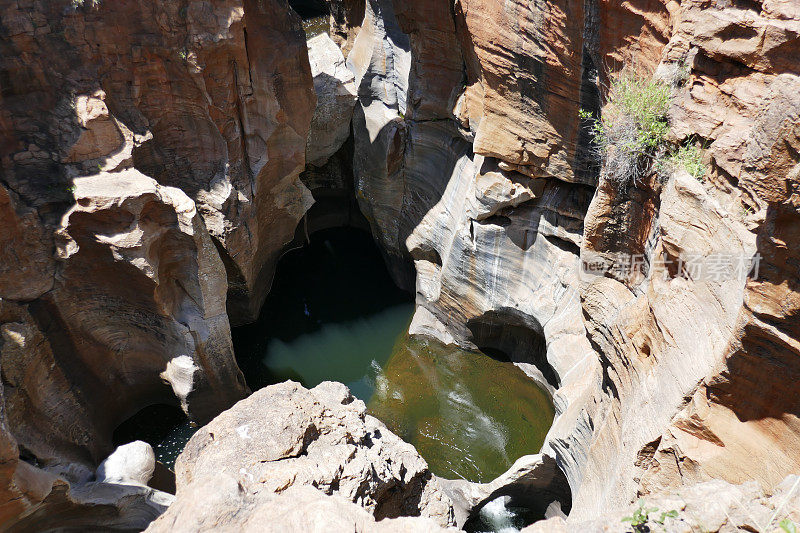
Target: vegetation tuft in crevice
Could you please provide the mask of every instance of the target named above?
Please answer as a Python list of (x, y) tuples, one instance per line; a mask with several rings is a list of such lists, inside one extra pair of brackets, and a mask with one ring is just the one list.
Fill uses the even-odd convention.
[(703, 158), (704, 151), (691, 139), (679, 147), (667, 141), (670, 131), (668, 115), (672, 91), (672, 86), (661, 80), (645, 76), (627, 67), (611, 79), (607, 100), (600, 117), (584, 110), (580, 110), (580, 116), (587, 124), (594, 142), (594, 153), (601, 166), (600, 178), (615, 183), (620, 190), (626, 190), (629, 185), (639, 183), (654, 170), (663, 183), (678, 170), (684, 170), (697, 179), (702, 180), (705, 173)]

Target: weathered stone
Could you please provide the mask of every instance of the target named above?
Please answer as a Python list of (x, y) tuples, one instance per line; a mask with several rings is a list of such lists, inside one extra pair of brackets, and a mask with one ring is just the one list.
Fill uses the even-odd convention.
[(640, 526), (671, 533), (681, 533), (700, 530), (713, 533), (747, 531), (785, 531), (778, 525), (786, 520), (796, 524), (800, 519), (800, 493), (796, 475), (791, 475), (784, 480), (773, 494), (765, 495), (754, 482), (738, 485), (716, 480), (685, 487), (676, 492), (660, 493), (649, 495), (638, 503), (618, 509), (609, 509), (589, 520), (578, 522), (565, 522), (561, 517), (542, 521), (524, 529), (523, 533), (558, 533), (578, 530), (626, 533), (631, 530), (631, 520), (641, 505), (645, 516)]
[(474, 153), (489, 157), (494, 157), (513, 165), (519, 171), (533, 177), (552, 176), (565, 181), (581, 181), (574, 171), (573, 164), (579, 136), (578, 111), (581, 105), (582, 64), (584, 23), (584, 1), (570, 0), (523, 2), (505, 2), (497, 0), (461, 0), (458, 4), (458, 16), (461, 20), (462, 43), (469, 43), (470, 49), (464, 51), (469, 79), (459, 102), (458, 118), (474, 135)]
[[(311, 531), (351, 531), (355, 533), (369, 533), (376, 532), (397, 533), (430, 532), (445, 531), (432, 519), (421, 517), (407, 517), (383, 520), (376, 522), (374, 517), (361, 507), (340, 496), (328, 495), (310, 486), (293, 486), (277, 494), (267, 491), (252, 495), (242, 491), (235, 478), (225, 475), (206, 479), (203, 485), (196, 484), (188, 486), (186, 495), (178, 500), (168, 512), (157, 520), (146, 530), (151, 533), (219, 531), (224, 532), (260, 532), (265, 531), (305, 533)], [(212, 485), (215, 490), (207, 491)]]
[(132, 169), (118, 173), (75, 179), (75, 206), (65, 214), (59, 234), (60, 284), (46, 300), (61, 319), (73, 348), (73, 357), (89, 369), (102, 353), (105, 379), (119, 384), (125, 393), (97, 399), (110, 417), (128, 413), (131, 395), (163, 396), (166, 392), (160, 377), (171, 378), (170, 365), (185, 358), (191, 361), (191, 372), (171, 381), (172, 390), (186, 411), (200, 420), (206, 420), (243, 396), (246, 388), (235, 361), (226, 310), (226, 288), (223, 266), (193, 202), (180, 189), (158, 186), (155, 181)]
[(321, 167), (340, 149), (350, 135), (353, 110), (356, 100), (356, 92), (353, 74), (346, 68), (344, 58), (341, 51), (327, 33), (323, 33), (308, 41), (309, 56), (317, 99), (317, 106), (311, 125), (306, 150), (306, 159), (308, 164)]
[[(451, 504), (430, 473), (425, 462), (412, 447), (395, 436), (379, 421), (367, 414), (363, 402), (353, 398), (344, 385), (326, 382), (309, 391), (292, 381), (262, 389), (219, 416), (193, 436), (176, 463), (178, 505), (159, 522), (167, 528), (179, 519), (182, 507), (228, 505), (223, 502), (216, 503), (213, 494), (219, 483), (236, 483), (239, 489), (221, 500), (241, 494), (247, 509), (257, 504), (252, 495), (282, 493), (291, 487), (308, 485), (358, 504), (379, 519), (406, 516), (428, 516), (444, 527), (453, 521)], [(195, 501), (204, 491), (212, 501)]]
[(109, 483), (147, 485), (153, 475), (155, 468), (155, 456), (151, 445), (142, 441), (136, 441), (117, 448), (97, 469), (97, 477), (99, 481)]

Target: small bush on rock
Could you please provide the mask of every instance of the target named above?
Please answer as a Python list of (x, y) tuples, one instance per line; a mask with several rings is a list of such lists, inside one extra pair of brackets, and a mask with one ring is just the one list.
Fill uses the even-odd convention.
[(661, 158), (657, 163), (657, 170), (663, 181), (665, 181), (674, 173), (679, 170), (684, 170), (696, 179), (702, 182), (705, 182), (706, 167), (703, 162), (704, 149), (691, 141), (688, 143), (679, 147), (674, 151)]
[(669, 132), (667, 116), (670, 100), (670, 87), (662, 81), (645, 77), (630, 70), (624, 70), (612, 80), (602, 118), (596, 118), (591, 113), (581, 110), (581, 118), (588, 120), (595, 143), (598, 158), (602, 164), (601, 177), (616, 183), (622, 189), (642, 179), (651, 169), (655, 160), (663, 156), (667, 150), (666, 138)]

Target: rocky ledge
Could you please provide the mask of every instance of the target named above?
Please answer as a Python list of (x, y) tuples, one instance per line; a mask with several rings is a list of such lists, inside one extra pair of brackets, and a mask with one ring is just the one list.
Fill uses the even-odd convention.
[(308, 531), (321, 524), (329, 531), (372, 531), (376, 519), (388, 531), (430, 531), (455, 524), (453, 504), (416, 450), (391, 432), (378, 420), (366, 414), (365, 403), (353, 397), (344, 385), (327, 381), (309, 391), (293, 381), (262, 389), (220, 415), (193, 436), (176, 462), (177, 501), (146, 531), (151, 533), (185, 531), (261, 531), (267, 523), (275, 531)]

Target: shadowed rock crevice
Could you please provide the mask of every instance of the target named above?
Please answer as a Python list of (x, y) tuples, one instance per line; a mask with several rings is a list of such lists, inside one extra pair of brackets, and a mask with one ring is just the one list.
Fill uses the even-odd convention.
[(532, 317), (509, 310), (497, 310), (484, 313), (478, 317), (468, 320), (467, 327), (471, 335), (469, 340), (483, 352), (497, 359), (533, 365), (544, 378), (550, 387), (556, 388), (560, 387), (560, 380), (557, 374), (547, 359), (547, 348), (541, 325)]

